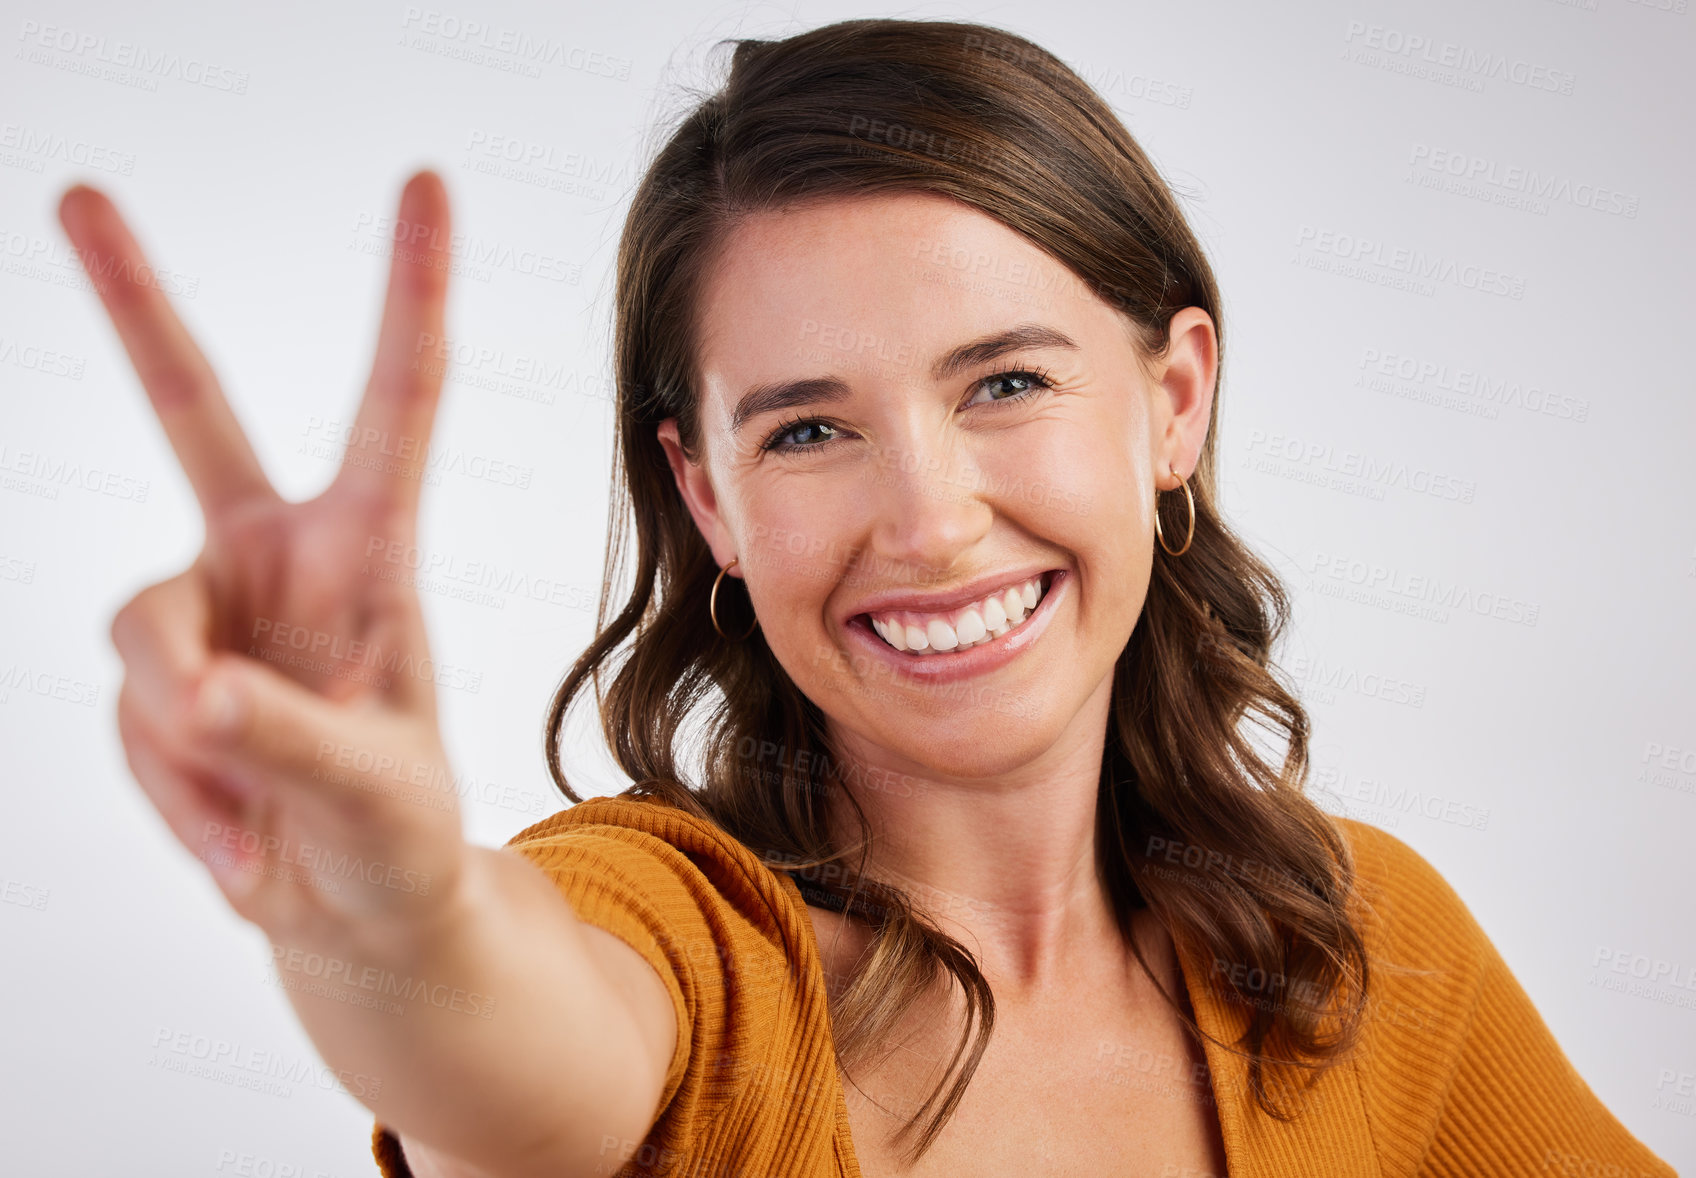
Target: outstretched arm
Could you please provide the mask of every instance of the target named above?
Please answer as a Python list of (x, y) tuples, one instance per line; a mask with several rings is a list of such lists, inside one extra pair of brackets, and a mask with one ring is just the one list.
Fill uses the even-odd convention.
[[(512, 851), (474, 848), (464, 898), (434, 936), (413, 946), (347, 948), (354, 959), (427, 986), (399, 1020), (326, 997), (291, 993), (301, 1020), (331, 1066), (383, 1079), (379, 1098), (366, 1104), (400, 1140), (415, 1178), (550, 1178), (615, 1172), (635, 1145), (610, 1157), (603, 1142), (640, 1143), (654, 1124), (677, 1033), (673, 1004), (655, 970), (623, 941), (576, 918), (544, 871)], [(446, 994), (465, 995), (456, 1011)]]

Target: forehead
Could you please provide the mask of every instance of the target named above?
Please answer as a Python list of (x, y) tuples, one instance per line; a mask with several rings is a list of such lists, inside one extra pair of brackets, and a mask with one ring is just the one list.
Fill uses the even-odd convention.
[(698, 361), (709, 395), (723, 397), (750, 382), (796, 375), (798, 368), (886, 375), (921, 372), (935, 356), (965, 340), (1023, 321), (1064, 323), (1069, 335), (1111, 328), (1116, 319), (1110, 308), (1083, 289), (1069, 270), (1021, 234), (968, 205), (929, 193), (901, 193), (822, 200), (749, 215), (732, 230), (704, 280), (699, 314)]

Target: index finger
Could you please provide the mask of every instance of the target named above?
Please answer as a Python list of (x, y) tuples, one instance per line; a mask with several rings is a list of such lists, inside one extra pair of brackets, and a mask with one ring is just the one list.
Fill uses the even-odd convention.
[(212, 369), (175, 312), (142, 251), (111, 201), (98, 190), (78, 183), (63, 194), (57, 211), (87, 276), (102, 301), (203, 510), (208, 517), (244, 501), (276, 495), (221, 390)]
[(443, 381), (444, 366), (433, 359), (431, 349), (442, 340), (451, 233), (446, 187), (432, 170), (414, 173), (403, 190), (391, 244), (393, 249), (384, 309), (371, 375), (335, 483), (357, 497), (407, 515), (415, 514), (428, 465), (427, 450)]

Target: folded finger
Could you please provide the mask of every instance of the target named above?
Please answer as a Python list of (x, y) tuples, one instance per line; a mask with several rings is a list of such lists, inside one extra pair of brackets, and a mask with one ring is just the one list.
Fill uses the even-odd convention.
[(210, 597), (197, 567), (178, 575), (143, 589), (117, 612), (109, 629), (112, 642), (125, 662), (125, 685), (152, 730), (171, 735), (179, 725), (210, 658)]
[(162, 749), (137, 709), (134, 685), (127, 676), (118, 701), (118, 724), (130, 772), (177, 841), (206, 866), (231, 904), (239, 906), (255, 882), (254, 857), (244, 850), (240, 839), (226, 838), (226, 832), (247, 829), (252, 804), (218, 793), (194, 768), (173, 762)]
[(331, 701), (258, 662), (233, 655), (217, 655), (200, 681), (191, 717), (202, 754), (220, 764), (228, 764), (273, 788), (295, 790), (339, 803), (344, 811), (357, 811), (388, 796), (445, 809), (456, 799), (443, 759), (430, 750), (404, 713), (392, 711), (375, 695), (344, 702)]

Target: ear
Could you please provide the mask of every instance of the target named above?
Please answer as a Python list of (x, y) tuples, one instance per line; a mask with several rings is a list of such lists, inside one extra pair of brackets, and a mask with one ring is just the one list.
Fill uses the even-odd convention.
[(1187, 479), (1199, 459), (1209, 423), (1218, 368), (1217, 338), (1212, 318), (1202, 308), (1191, 306), (1177, 311), (1169, 322), (1170, 344), (1151, 390), (1151, 431), (1158, 490), (1175, 490), (1180, 485), (1172, 471)]
[[(678, 432), (676, 418), (671, 416), (660, 423), (657, 430), (658, 439), (664, 449), (681, 497), (696, 525), (711, 549), (716, 563), (721, 568), (737, 555), (735, 538), (729, 534), (720, 515), (716, 495), (705, 467), (689, 460), (684, 454)], [(741, 576), (743, 565), (741, 561), (729, 574), (733, 577)]]

